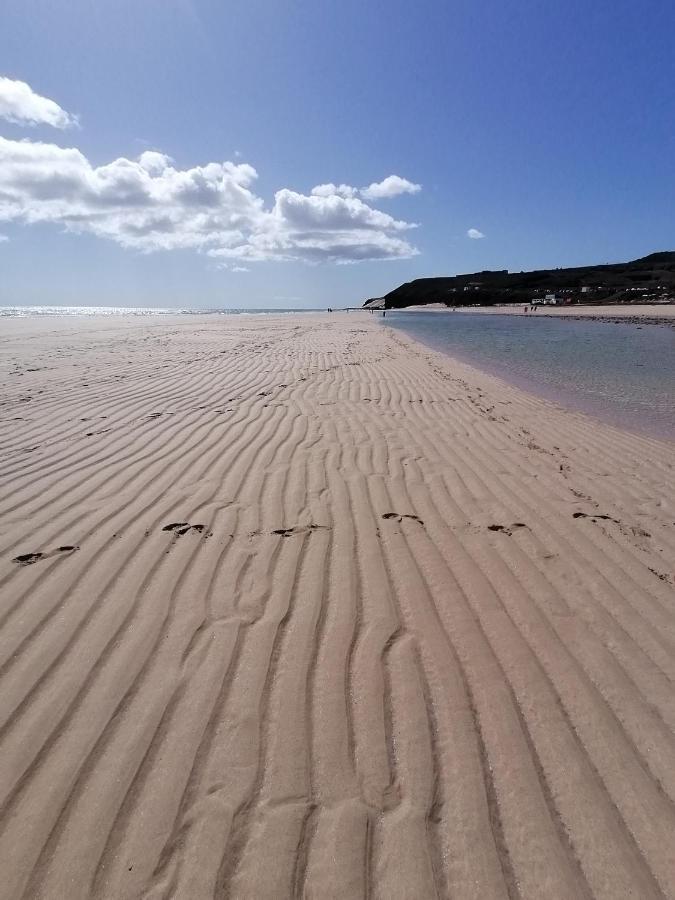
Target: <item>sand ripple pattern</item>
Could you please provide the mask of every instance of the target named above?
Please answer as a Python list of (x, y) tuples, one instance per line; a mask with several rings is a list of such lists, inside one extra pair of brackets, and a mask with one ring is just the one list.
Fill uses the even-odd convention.
[(354, 314), (310, 317), (98, 322), (10, 323), (0, 345), (4, 389), (0, 407), (0, 897), (5, 898), (170, 898), (563, 898), (675, 898), (675, 451), (669, 445), (623, 433), (529, 397)]

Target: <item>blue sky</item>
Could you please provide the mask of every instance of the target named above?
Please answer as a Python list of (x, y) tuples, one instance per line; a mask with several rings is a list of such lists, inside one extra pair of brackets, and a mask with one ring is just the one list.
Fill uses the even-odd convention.
[(519, 269), (623, 260), (675, 246), (675, 7), (672, 2), (488, 0), (470, 2), (312, 2), (177, 0), (4, 0), (0, 50), (0, 236), (0, 304), (31, 303), (230, 307), (353, 305), (415, 277), (494, 268)]

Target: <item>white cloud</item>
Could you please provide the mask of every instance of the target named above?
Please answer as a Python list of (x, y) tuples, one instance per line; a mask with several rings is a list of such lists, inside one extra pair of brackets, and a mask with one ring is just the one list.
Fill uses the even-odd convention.
[(418, 193), (421, 189), (421, 185), (413, 183), (397, 175), (390, 175), (382, 181), (378, 183), (372, 183), (369, 187), (365, 188), (360, 191), (361, 196), (367, 199), (371, 200), (391, 198), (405, 193), (412, 194)]
[(311, 190), (311, 194), (318, 197), (329, 197), (335, 195), (347, 198), (355, 197), (358, 193), (357, 189), (346, 184), (336, 185), (332, 183), (317, 185)]
[(0, 243), (7, 242), (9, 239), (6, 235), (0, 234)]
[(35, 93), (27, 83), (0, 76), (0, 117), (14, 124), (31, 125), (45, 124), (60, 129), (68, 128), (77, 125), (77, 117), (70, 114), (64, 110), (54, 101)]
[(287, 189), (282, 189), (275, 194), (275, 204), (272, 214), (295, 229), (302, 231), (326, 229), (332, 231), (347, 228), (358, 227), (398, 231), (410, 227), (407, 223), (393, 219), (390, 215), (372, 208), (357, 198), (346, 198), (342, 195), (306, 196)]
[(251, 190), (258, 173), (247, 163), (221, 162), (180, 170), (168, 156), (155, 150), (146, 150), (136, 160), (121, 158), (95, 168), (79, 150), (40, 142), (0, 139), (0, 221), (52, 222), (72, 232), (87, 232), (145, 252), (163, 249), (194, 248), (209, 254), (221, 263), (269, 260), (291, 260), (348, 262), (409, 257), (418, 253), (401, 235), (415, 225), (398, 220), (360, 200), (348, 186), (319, 185), (309, 196), (285, 188), (277, 191), (272, 208), (266, 209), (263, 200)]
[(231, 270), (232, 272), (239, 273), (245, 273), (250, 271), (251, 270), (247, 267), (241, 266), (233, 266)]
[(382, 181), (361, 189), (345, 184), (337, 185), (333, 183), (320, 184), (311, 189), (312, 196), (324, 197), (339, 196), (346, 198), (354, 198), (360, 196), (368, 200), (387, 199), (406, 193), (413, 194), (418, 193), (421, 189), (421, 185), (413, 183), (396, 175), (390, 175)]
[(476, 240), (485, 238), (485, 236), (482, 232), (474, 228), (470, 228), (467, 232), (467, 236), (472, 239)]

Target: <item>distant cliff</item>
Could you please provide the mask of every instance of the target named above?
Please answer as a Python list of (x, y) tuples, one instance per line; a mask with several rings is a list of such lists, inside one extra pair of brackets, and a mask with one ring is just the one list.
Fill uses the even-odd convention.
[(372, 309), (383, 309), (385, 306), (385, 297), (379, 297), (377, 298), (371, 298), (367, 300), (363, 303), (363, 308)]
[[(641, 301), (675, 300), (675, 250), (655, 253), (640, 259), (625, 263), (532, 271), (528, 272), (486, 271), (447, 277), (423, 278), (404, 284), (380, 298), (386, 308), (400, 308), (431, 303), (444, 303), (448, 306), (486, 305), (524, 302), (555, 295), (557, 303), (609, 303)], [(364, 307), (374, 306), (373, 299), (364, 302)]]

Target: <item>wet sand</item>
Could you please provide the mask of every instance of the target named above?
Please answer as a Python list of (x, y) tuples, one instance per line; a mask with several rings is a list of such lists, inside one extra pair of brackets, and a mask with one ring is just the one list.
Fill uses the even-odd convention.
[(304, 316), (6, 320), (0, 340), (2, 467), (0, 474), (0, 896), (4, 898), (477, 898), (675, 897), (675, 445), (626, 433), (554, 406), (429, 350), (362, 313)]
[[(655, 304), (633, 305), (620, 304), (608, 305), (572, 305), (567, 307), (545, 306), (538, 306), (534, 314), (531, 309), (520, 304), (509, 306), (459, 308), (455, 311), (483, 314), (529, 315), (529, 314), (568, 318), (592, 318), (606, 321), (646, 323), (675, 325), (675, 303), (673, 304)], [(421, 311), (425, 307), (416, 307)]]

